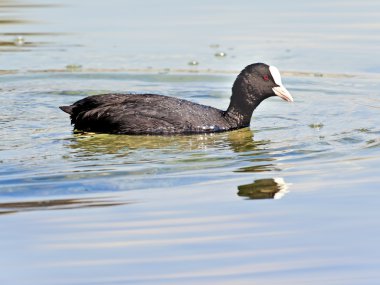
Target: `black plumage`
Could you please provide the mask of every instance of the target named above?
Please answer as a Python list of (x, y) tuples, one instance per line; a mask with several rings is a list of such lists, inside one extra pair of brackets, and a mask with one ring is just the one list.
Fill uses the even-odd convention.
[[(203, 133), (228, 131), (249, 126), (253, 110), (265, 99), (271, 96), (277, 95), (288, 101), (294, 100), (283, 86), (277, 69), (262, 63), (257, 63), (248, 66), (239, 74), (233, 85), (230, 105), (226, 111), (177, 98), (153, 94), (107, 94), (90, 96), (76, 102), (70, 106), (61, 106), (60, 108), (71, 116), (71, 122), (77, 130), (94, 132), (120, 134), (150, 134), (157, 135)], [(277, 71), (273, 73), (273, 68)]]

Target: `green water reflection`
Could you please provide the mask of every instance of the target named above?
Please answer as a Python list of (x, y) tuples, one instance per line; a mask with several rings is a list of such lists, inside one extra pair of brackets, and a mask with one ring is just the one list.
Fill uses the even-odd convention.
[[(0, 196), (0, 283), (17, 285), (152, 284), (220, 284), (227, 285), (244, 284), (377, 285), (380, 279), (378, 246), (380, 175), (379, 84), (380, 2), (376, 1), (217, 1), (122, 1), (23, 1), (0, 1)], [(250, 63), (260, 61), (276, 65), (283, 73), (283, 81), (297, 100), (291, 106), (269, 99), (254, 112), (251, 128), (223, 134), (163, 137), (74, 134), (67, 118), (58, 108), (89, 95), (105, 92), (151, 92), (173, 96), (220, 108), (226, 108), (236, 71)]]
[(282, 178), (277, 178), (273, 179), (272, 178), (268, 179), (260, 179), (256, 180), (252, 183), (238, 186), (238, 195), (244, 197), (251, 199), (279, 199), (288, 192), (288, 187)]
[(64, 199), (36, 200), (30, 201), (10, 202), (6, 203), (2, 202), (0, 204), (0, 214), (6, 214), (22, 212), (30, 211), (43, 210), (56, 210), (79, 209), (84, 208), (116, 206), (125, 205), (132, 202), (126, 202), (112, 198), (96, 198), (90, 198)]
[(140, 149), (159, 149), (164, 152), (169, 151), (176, 151), (180, 152), (211, 148), (229, 148), (237, 153), (243, 152), (254, 151), (260, 146), (266, 145), (264, 141), (253, 141), (253, 131), (247, 127), (243, 129), (224, 133), (213, 134), (166, 136), (139, 136), (98, 134), (84, 133), (76, 133), (68, 147), (75, 149), (80, 149), (87, 152), (111, 154), (116, 154), (124, 151)]

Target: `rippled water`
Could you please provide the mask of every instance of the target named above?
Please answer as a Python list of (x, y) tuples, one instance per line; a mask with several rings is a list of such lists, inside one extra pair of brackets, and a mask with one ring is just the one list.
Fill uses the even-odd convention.
[[(380, 252), (378, 248), (380, 165), (380, 66), (375, 47), (379, 40), (379, 5), (369, 1), (360, 2), (360, 10), (355, 1), (285, 4), (278, 1), (271, 11), (275, 17), (256, 28), (268, 14), (269, 4), (251, 2), (187, 4), (180, 7), (167, 0), (158, 8), (163, 14), (157, 14), (150, 0), (140, 4), (72, 2), (44, 4), (0, 2), (0, 13), (15, 21), (0, 22), (4, 31), (0, 36), (0, 244), (0, 284), (178, 284), (377, 284), (379, 279)], [(276, 64), (283, 71), (283, 82), (296, 100), (292, 105), (277, 98), (268, 99), (255, 111), (250, 128), (226, 133), (184, 136), (135, 136), (73, 133), (68, 116), (57, 108), (89, 95), (111, 92), (149, 92), (174, 96), (223, 109), (228, 105), (231, 86), (239, 69), (255, 60)], [(82, 20), (90, 6), (93, 17)], [(252, 20), (248, 11), (261, 11)], [(146, 21), (136, 24), (138, 17), (145, 17)], [(225, 51), (225, 58), (214, 55)]]

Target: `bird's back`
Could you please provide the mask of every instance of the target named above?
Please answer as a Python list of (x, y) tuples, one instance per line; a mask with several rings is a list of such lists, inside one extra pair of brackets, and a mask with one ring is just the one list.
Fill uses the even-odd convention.
[(73, 105), (61, 107), (61, 109), (70, 114), (72, 121), (76, 129), (86, 131), (125, 134), (168, 134), (191, 133), (198, 133), (222, 131), (228, 130), (231, 127), (223, 116), (224, 112), (218, 109), (177, 98), (152, 94), (107, 94), (101, 95), (90, 96), (74, 103)]

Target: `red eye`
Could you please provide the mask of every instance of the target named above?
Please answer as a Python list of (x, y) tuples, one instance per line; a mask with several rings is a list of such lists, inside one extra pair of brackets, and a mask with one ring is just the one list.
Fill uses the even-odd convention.
[(263, 77), (264, 81), (268, 81), (269, 80), (269, 76), (268, 75), (264, 75)]

